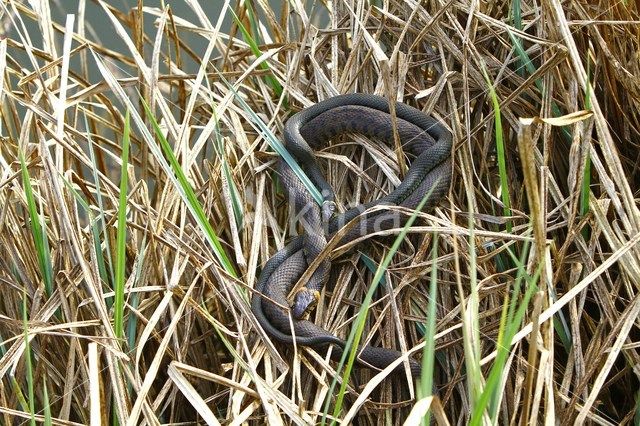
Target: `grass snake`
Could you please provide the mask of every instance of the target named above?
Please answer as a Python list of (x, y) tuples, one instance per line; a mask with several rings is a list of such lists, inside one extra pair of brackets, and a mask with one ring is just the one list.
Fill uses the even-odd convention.
[[(328, 241), (344, 224), (356, 219), (356, 224), (340, 239), (340, 245), (370, 233), (402, 225), (408, 217), (397, 210), (381, 209), (369, 214), (362, 213), (374, 206), (400, 206), (414, 210), (427, 193), (429, 197), (424, 208), (433, 207), (446, 193), (450, 185), (452, 136), (442, 124), (417, 109), (402, 103), (395, 103), (396, 129), (404, 150), (415, 157), (400, 185), (387, 195), (375, 201), (354, 207), (341, 214), (335, 214), (335, 193), (324, 177), (313, 152), (333, 137), (347, 132), (358, 133), (384, 141), (393, 141), (393, 124), (388, 101), (382, 97), (366, 94), (349, 94), (329, 98), (297, 113), (286, 122), (284, 134), (285, 146), (323, 196), (322, 207), (316, 202), (285, 160), (279, 160), (279, 174), (287, 197), (304, 230), (266, 263), (260, 274), (252, 300), (252, 310), (263, 329), (274, 338), (285, 343), (294, 343), (319, 349), (333, 345), (332, 358), (339, 359), (345, 347), (345, 341), (304, 318), (319, 298), (319, 292), (329, 276), (332, 261), (325, 256), (304, 287), (296, 293), (293, 306), (288, 308), (288, 296), (295, 284), (325, 247)], [(401, 355), (400, 351), (367, 345), (359, 348), (357, 361), (364, 366), (383, 369)], [(413, 359), (409, 359), (412, 375), (419, 375), (421, 365)], [(402, 364), (395, 370), (402, 371)]]

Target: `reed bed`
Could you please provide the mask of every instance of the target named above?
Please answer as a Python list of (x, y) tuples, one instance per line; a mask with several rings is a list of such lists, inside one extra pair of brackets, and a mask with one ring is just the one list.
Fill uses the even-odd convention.
[[(633, 1), (374, 0), (367, 2), (285, 2), (274, 7), (265, 1), (187, 1), (172, 6), (148, 2), (25, 2), (5, 0), (0, 3), (0, 261), (0, 424), (335, 424), (539, 424), (628, 424), (640, 421), (640, 216), (637, 199), (640, 181), (640, 5)], [(286, 119), (300, 109), (339, 93), (374, 93), (416, 106), (444, 123), (454, 136), (452, 186), (447, 198), (431, 211), (420, 214), (405, 236), (398, 228), (333, 252), (334, 274), (317, 310), (316, 322), (344, 338), (351, 332), (373, 280), (381, 282), (363, 323), (362, 342), (405, 350), (430, 365), (416, 383), (355, 367), (345, 378), (324, 352), (272, 342), (258, 325), (248, 306), (261, 267), (295, 232), (276, 172), (277, 146)], [(336, 140), (317, 154), (341, 208), (377, 199), (399, 183), (405, 170), (393, 145), (355, 135)]]

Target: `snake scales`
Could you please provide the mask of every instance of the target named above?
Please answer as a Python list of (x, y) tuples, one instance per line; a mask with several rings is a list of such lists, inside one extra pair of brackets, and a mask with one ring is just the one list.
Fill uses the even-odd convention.
[[(370, 207), (385, 205), (415, 209), (423, 198), (429, 193), (424, 209), (434, 206), (447, 192), (450, 184), (451, 163), (450, 156), (452, 141), (451, 134), (437, 121), (414, 108), (402, 103), (395, 103), (396, 128), (404, 150), (415, 156), (403, 181), (394, 191), (376, 201), (355, 207), (339, 215), (335, 214), (334, 192), (323, 176), (312, 150), (321, 146), (332, 137), (347, 132), (358, 133), (386, 141), (393, 141), (393, 128), (388, 101), (382, 97), (366, 94), (348, 94), (327, 99), (297, 113), (286, 122), (284, 135), (286, 147), (323, 195), (323, 206), (318, 205), (287, 163), (281, 159), (279, 163), (280, 177), (289, 202), (299, 217), (305, 232), (295, 238), (266, 263), (260, 275), (252, 301), (252, 311), (265, 331), (279, 341), (295, 344), (323, 348), (333, 344), (332, 358), (340, 359), (346, 342), (303, 317), (316, 302), (320, 291), (330, 272), (331, 260), (325, 257), (304, 287), (296, 293), (293, 307), (289, 311), (287, 297), (298, 280), (327, 244), (327, 240), (343, 225), (356, 218), (359, 222), (341, 238), (340, 243), (345, 243), (363, 235), (397, 226), (407, 221), (407, 217), (396, 210), (381, 209), (365, 215), (361, 213)], [(359, 348), (357, 361), (362, 365), (382, 369), (402, 355), (395, 350), (367, 345)], [(421, 364), (410, 358), (410, 367), (413, 375), (419, 375)]]

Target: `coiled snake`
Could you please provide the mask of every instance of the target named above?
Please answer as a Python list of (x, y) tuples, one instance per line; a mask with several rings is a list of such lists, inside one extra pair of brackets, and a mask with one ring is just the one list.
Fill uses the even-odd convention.
[[(429, 193), (424, 209), (432, 207), (447, 193), (450, 183), (451, 165), (450, 154), (452, 142), (451, 134), (437, 121), (414, 108), (402, 103), (395, 103), (397, 131), (404, 150), (415, 156), (403, 181), (394, 191), (376, 201), (355, 207), (339, 215), (335, 215), (334, 192), (324, 178), (312, 151), (333, 137), (346, 132), (358, 133), (386, 141), (393, 141), (393, 130), (388, 101), (382, 97), (366, 94), (349, 94), (329, 98), (297, 113), (285, 123), (285, 146), (323, 195), (323, 206), (318, 205), (287, 163), (281, 159), (279, 163), (280, 177), (288, 199), (301, 221), (305, 232), (294, 239), (266, 263), (259, 277), (252, 300), (252, 310), (263, 329), (274, 338), (286, 343), (293, 343), (294, 337), (297, 345), (319, 348), (334, 345), (332, 357), (339, 360), (346, 342), (308, 320), (302, 319), (317, 300), (320, 291), (330, 272), (331, 260), (326, 258), (319, 265), (305, 286), (296, 293), (292, 310), (282, 308), (288, 305), (287, 297), (298, 280), (327, 244), (327, 240), (343, 225), (356, 218), (358, 222), (339, 242), (346, 243), (362, 235), (400, 225), (407, 221), (407, 216), (396, 210), (377, 209), (374, 213), (361, 214), (370, 207), (386, 205), (415, 209), (423, 198)], [(399, 351), (367, 345), (359, 349), (357, 361), (365, 366), (383, 369), (401, 355)], [(410, 358), (411, 373), (417, 376), (420, 371), (420, 363)]]

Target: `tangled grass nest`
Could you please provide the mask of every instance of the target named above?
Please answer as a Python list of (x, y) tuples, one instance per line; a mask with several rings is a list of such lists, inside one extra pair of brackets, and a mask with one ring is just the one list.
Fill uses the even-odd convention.
[[(66, 425), (91, 423), (156, 424), (320, 423), (399, 424), (434, 418), (440, 424), (630, 423), (639, 420), (640, 215), (636, 199), (639, 186), (640, 6), (634, 1), (453, 1), (285, 2), (273, 11), (266, 2), (185, 2), (183, 11), (144, 5), (122, 10), (106, 3), (23, 2), (3, 0), (0, 10), (0, 119), (0, 424), (42, 423)], [(371, 305), (362, 340), (372, 344), (412, 351), (432, 363), (413, 392), (407, 381), (356, 368), (346, 383), (324, 353), (270, 343), (247, 306), (261, 266), (294, 232), (274, 168), (277, 157), (271, 147), (291, 113), (333, 95), (351, 92), (375, 93), (416, 106), (442, 121), (454, 136), (452, 187), (445, 203), (421, 217), (395, 253), (389, 250), (399, 229), (335, 255), (334, 277), (317, 311), (316, 321), (341, 336), (349, 334), (380, 260), (392, 254), (377, 301)], [(403, 178), (393, 147), (356, 136), (338, 140), (318, 154), (341, 207), (377, 199)], [(331, 387), (333, 380), (346, 385), (339, 393)]]

